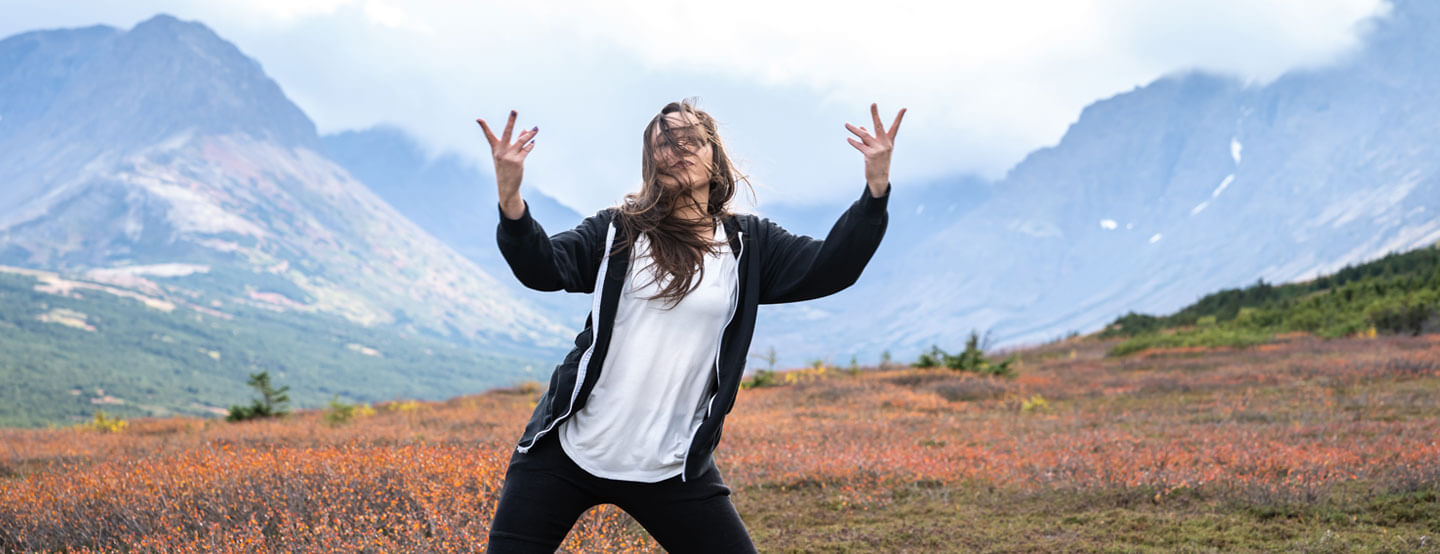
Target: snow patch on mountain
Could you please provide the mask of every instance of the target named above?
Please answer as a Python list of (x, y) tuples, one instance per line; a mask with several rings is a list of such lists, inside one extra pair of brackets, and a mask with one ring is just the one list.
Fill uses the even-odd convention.
[(209, 272), (211, 266), (202, 264), (171, 263), (153, 264), (91, 269), (85, 273), (88, 278), (100, 278), (109, 276), (130, 275), (147, 275), (161, 277), (176, 277)]
[(1212, 199), (1218, 197), (1235, 179), (1235, 174), (1228, 174), (1212, 192)]

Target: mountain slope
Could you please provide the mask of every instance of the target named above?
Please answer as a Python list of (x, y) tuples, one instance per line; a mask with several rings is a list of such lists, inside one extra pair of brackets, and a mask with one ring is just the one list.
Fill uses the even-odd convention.
[[(553, 321), (566, 322), (574, 329), (581, 328), (591, 305), (587, 296), (552, 292), (544, 293), (525, 288), (516, 281), (496, 246), (495, 232), (499, 221), (498, 198), (492, 174), (484, 172), (464, 162), (457, 154), (446, 154), (430, 159), (415, 140), (396, 127), (380, 126), (367, 129), (322, 136), (324, 152), (407, 218), (497, 278), (511, 296), (534, 306)], [(583, 216), (535, 188), (527, 185), (524, 196), (532, 214), (551, 234), (578, 225)]]
[(0, 427), (71, 424), (91, 419), (96, 408), (120, 417), (188, 415), (211, 417), (224, 414), (228, 406), (247, 403), (253, 392), (246, 384), (250, 373), (265, 371), (278, 383), (289, 387), (293, 407), (317, 408), (338, 395), (342, 400), (374, 402), (401, 399), (444, 399), (463, 391), (473, 392), (545, 377), (540, 370), (549, 364), (529, 358), (499, 355), (441, 340), (394, 332), (382, 326), (367, 327), (322, 314), (278, 312), (256, 307), (226, 306), (223, 311), (123, 288), (38, 270), (0, 266), (0, 382)]
[[(281, 291), (251, 286), (215, 291), (206, 300), (268, 305), (274, 309), (329, 312), (363, 324), (397, 324), (422, 332), (495, 346), (560, 345), (565, 330), (503, 292), (495, 279), (419, 229), (324, 155), (313, 126), (254, 62), (201, 25), (159, 15), (124, 33), (100, 28), (29, 33), (0, 42), (0, 90), (13, 91), (1, 106), (0, 168), (9, 187), (0, 209), (0, 263), (56, 269), (85, 270), (183, 262), (226, 274), (243, 274), (254, 283), (286, 283)], [(124, 278), (147, 284), (144, 269), (132, 269)], [(180, 285), (184, 276), (167, 278)]]
[(1270, 341), (1278, 334), (1298, 331), (1332, 338), (1349, 335), (1405, 334), (1440, 333), (1440, 241), (1432, 246), (1386, 256), (1378, 260), (1344, 269), (1339, 272), (1302, 282), (1276, 286), (1262, 281), (1243, 289), (1228, 289), (1209, 294), (1176, 313), (1159, 317), (1133, 313), (1120, 317), (1099, 334), (1099, 338), (1128, 337), (1110, 353), (1123, 354), (1160, 346), (1244, 346)]
[(33, 424), (74, 416), (94, 407), (69, 391), (101, 389), (128, 402), (113, 410), (134, 414), (201, 413), (244, 400), (246, 372), (270, 369), (283, 374), (300, 406), (315, 406), (334, 394), (371, 401), (403, 395), (430, 399), (512, 383), (562, 350), (573, 329), (557, 323), (464, 256), (419, 228), (327, 156), (314, 126), (257, 64), (202, 25), (161, 15), (123, 31), (104, 27), (24, 33), (0, 41), (0, 246), (5, 285), (0, 320), (9, 329), (0, 361), (0, 379), (27, 395), (0, 412), (0, 422)]
[(1231, 78), (1194, 73), (1171, 76), (1088, 106), (1056, 146), (1034, 151), (991, 188), (990, 198), (913, 246), (887, 241), (881, 248), (902, 248), (900, 266), (909, 273), (890, 278), (866, 277), (845, 298), (811, 304), (829, 319), (778, 318), (761, 328), (770, 339), (805, 356), (875, 355), (887, 347), (911, 353), (932, 344), (958, 345), (970, 329), (991, 330), (1001, 343), (1036, 342), (1098, 328), (1126, 311), (1169, 312), (1212, 290), (1265, 280), (1277, 283), (1308, 278), (1383, 255), (1431, 244), (1440, 236), (1440, 98), (1434, 95), (1440, 72), (1431, 62), (1440, 51), (1440, 4), (1399, 0), (1389, 15), (1371, 23), (1363, 49), (1328, 67), (1294, 72), (1265, 85), (1247, 85)]

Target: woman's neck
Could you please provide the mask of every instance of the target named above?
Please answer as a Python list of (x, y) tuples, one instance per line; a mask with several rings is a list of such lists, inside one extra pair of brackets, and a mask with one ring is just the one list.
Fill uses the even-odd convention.
[(708, 186), (698, 187), (692, 190), (691, 196), (685, 200), (693, 200), (693, 202), (684, 203), (676, 207), (671, 215), (677, 219), (694, 222), (702, 230), (706, 228), (713, 228), (713, 223), (710, 219), (707, 208), (709, 197), (709, 190)]

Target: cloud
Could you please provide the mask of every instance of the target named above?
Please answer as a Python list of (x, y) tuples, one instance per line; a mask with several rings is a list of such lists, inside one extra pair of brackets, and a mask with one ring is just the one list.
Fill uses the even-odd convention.
[(398, 6), (379, 0), (368, 0), (363, 5), (363, 12), (369, 21), (376, 24), (396, 29), (405, 29), (423, 33), (432, 33), (433, 29), (425, 23), (417, 21), (410, 17), (406, 11)]
[[(839, 202), (861, 187), (859, 157), (844, 141), (843, 122), (866, 123), (868, 102), (876, 101), (889, 113), (902, 106), (910, 108), (896, 152), (894, 177), (909, 182), (966, 171), (996, 177), (1036, 147), (1055, 143), (1086, 104), (1173, 72), (1198, 68), (1264, 83), (1288, 70), (1325, 64), (1358, 45), (1357, 23), (1387, 9), (1382, 0), (1017, 0), (998, 2), (732, 0), (723, 4), (643, 0), (460, 3), (440, 0), (308, 0), (134, 1), (120, 8), (102, 0), (74, 1), (67, 12), (95, 13), (104, 22), (126, 27), (160, 10), (200, 20), (256, 58), (325, 132), (389, 122), (409, 130), (436, 152), (459, 151), (483, 166), (489, 162), (472, 119), (519, 109), (524, 123), (542, 126), (526, 179), (586, 213), (617, 200), (638, 181), (638, 132), (663, 102), (694, 95), (721, 120), (734, 152), (763, 186), (762, 200)], [(39, 2), (10, 3), (3, 31), (82, 23)]]
[(247, 11), (281, 21), (291, 21), (308, 17), (330, 15), (343, 6), (356, 3), (352, 0), (248, 0), (242, 1), (224, 0), (218, 3), (230, 5), (230, 9)]

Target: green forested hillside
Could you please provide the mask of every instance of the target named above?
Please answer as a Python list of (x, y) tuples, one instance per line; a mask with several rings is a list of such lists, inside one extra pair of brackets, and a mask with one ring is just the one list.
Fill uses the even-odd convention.
[(97, 408), (122, 417), (177, 414), (216, 415), (232, 404), (246, 404), (252, 392), (245, 382), (251, 372), (267, 371), (279, 385), (289, 385), (295, 407), (319, 407), (336, 394), (346, 401), (375, 401), (399, 398), (442, 398), (545, 376), (534, 354), (497, 355), (431, 338), (360, 326), (334, 317), (294, 312), (281, 313), (233, 305), (211, 314), (180, 306), (170, 310), (149, 306), (139, 300), (88, 289), (77, 289), (63, 295), (36, 291), (36, 277), (0, 271), (0, 426), (41, 426), (89, 419)]
[(1111, 353), (1119, 355), (1158, 346), (1243, 346), (1268, 341), (1277, 333), (1301, 331), (1327, 337), (1374, 333), (1389, 334), (1415, 334), (1440, 331), (1440, 244), (1405, 253), (1393, 253), (1373, 262), (1345, 268), (1334, 274), (1301, 283), (1274, 285), (1262, 282), (1242, 289), (1229, 289), (1213, 293), (1168, 317), (1131, 313), (1119, 318), (1100, 334), (1100, 338), (1127, 337)]

